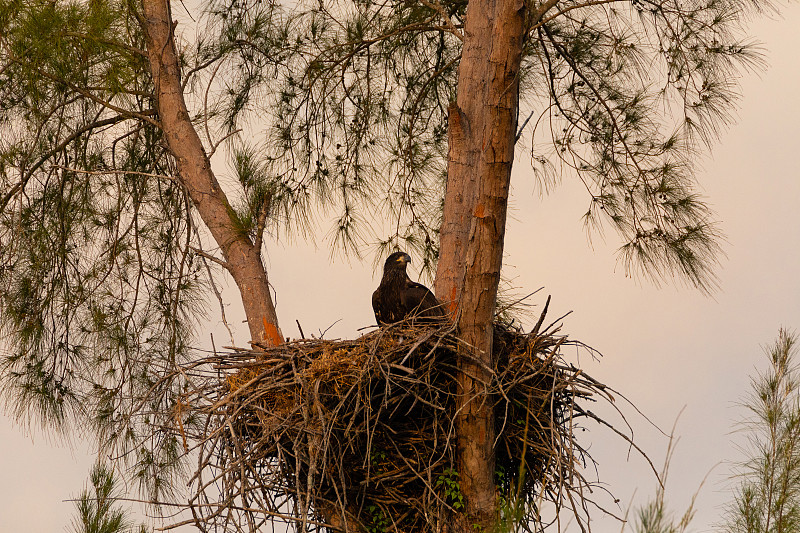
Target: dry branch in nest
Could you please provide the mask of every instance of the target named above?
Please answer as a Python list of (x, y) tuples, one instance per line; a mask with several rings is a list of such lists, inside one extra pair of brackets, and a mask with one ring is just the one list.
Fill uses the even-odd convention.
[[(236, 350), (197, 361), (188, 369), (195, 385), (182, 402), (193, 418), (197, 434), (182, 437), (197, 442), (198, 466), (190, 485), (192, 520), (203, 531), (262, 531), (276, 520), (302, 531), (329, 527), (335, 529), (412, 532), (441, 531), (448, 514), (462, 511), (465, 503), (459, 489), (454, 437), (458, 354), (469, 353), (449, 326), (413, 328), (402, 323), (385, 327), (350, 341), (299, 340), (268, 349)], [(562, 359), (563, 347), (578, 344), (555, 331), (527, 334), (500, 325), (495, 328), (495, 367), (489, 387), (496, 414), (496, 468), (502, 520), (537, 530), (558, 519), (563, 509), (572, 510), (580, 525), (588, 522), (587, 500), (594, 486), (581, 474), (591, 459), (575, 438), (586, 416), (602, 422), (584, 407), (588, 401), (614, 401), (608, 389)]]

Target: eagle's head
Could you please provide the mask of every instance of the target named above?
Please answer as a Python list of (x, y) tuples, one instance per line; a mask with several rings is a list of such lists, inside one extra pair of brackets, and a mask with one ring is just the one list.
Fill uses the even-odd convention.
[(403, 252), (395, 252), (390, 255), (387, 259), (384, 266), (384, 271), (397, 269), (405, 271), (407, 264), (411, 262), (411, 258), (407, 253)]

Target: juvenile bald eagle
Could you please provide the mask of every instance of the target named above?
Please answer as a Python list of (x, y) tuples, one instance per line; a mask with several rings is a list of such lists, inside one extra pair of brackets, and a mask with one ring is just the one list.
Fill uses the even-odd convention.
[(372, 296), (372, 304), (376, 319), (379, 325), (397, 322), (411, 316), (419, 318), (427, 322), (435, 322), (444, 318), (444, 311), (442, 306), (429, 289), (423, 285), (412, 281), (407, 275), (406, 266), (411, 260), (410, 256), (403, 252), (395, 252), (388, 257), (384, 266), (383, 276), (379, 286)]

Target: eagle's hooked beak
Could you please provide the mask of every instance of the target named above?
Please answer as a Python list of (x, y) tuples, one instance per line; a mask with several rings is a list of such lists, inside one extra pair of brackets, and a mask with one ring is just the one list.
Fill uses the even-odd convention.
[(406, 254), (404, 254), (398, 258), (398, 262), (400, 262), (404, 264), (408, 264), (411, 262), (411, 258), (410, 255)]

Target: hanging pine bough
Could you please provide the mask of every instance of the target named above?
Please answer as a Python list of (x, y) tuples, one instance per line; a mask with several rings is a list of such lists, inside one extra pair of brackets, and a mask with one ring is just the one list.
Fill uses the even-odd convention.
[[(465, 349), (447, 325), (437, 328), (412, 328), (401, 322), (350, 341), (301, 340), (266, 349), (236, 350), (197, 361), (182, 371), (196, 387), (184, 396), (181, 418), (193, 416), (198, 435), (188, 435), (181, 425), (184, 441), (196, 439), (199, 463), (191, 485), (190, 508), (200, 530), (256, 532), (270, 522), (284, 522), (302, 532), (325, 527), (404, 532), (441, 531), (446, 514), (464, 509), (455, 459), (454, 422), (456, 399), (456, 352)], [(607, 388), (561, 358), (565, 346), (587, 347), (554, 331), (527, 334), (499, 325), (495, 329), (496, 367), (489, 387), (496, 406), (497, 448), (496, 470), (502, 520), (538, 530), (557, 519), (563, 509), (569, 509), (581, 524), (588, 524), (587, 500), (593, 484), (581, 473), (592, 459), (575, 437), (584, 419), (593, 419), (634, 445), (629, 439), (586, 409), (587, 402), (615, 400)]]

